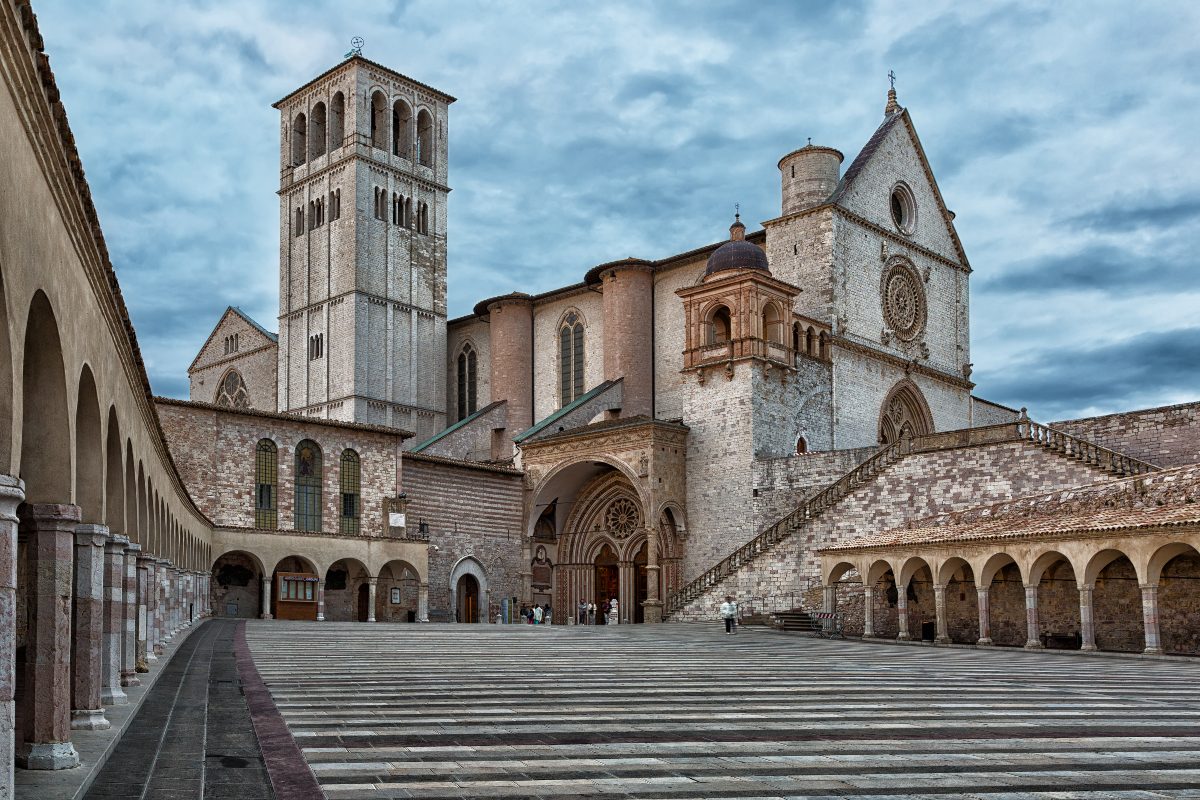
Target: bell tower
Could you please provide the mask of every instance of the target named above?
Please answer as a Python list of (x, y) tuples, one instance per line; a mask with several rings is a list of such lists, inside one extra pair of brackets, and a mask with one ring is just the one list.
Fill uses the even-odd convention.
[(447, 138), (448, 108), (454, 98), (352, 52), (349, 58), (273, 104), (280, 113), (280, 223), (279, 410), (347, 421), (386, 425), (416, 431), (417, 441), (445, 427)]

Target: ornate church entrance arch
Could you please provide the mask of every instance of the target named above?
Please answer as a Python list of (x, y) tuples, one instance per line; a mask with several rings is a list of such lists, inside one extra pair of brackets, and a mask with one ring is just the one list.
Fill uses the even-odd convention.
[(468, 556), (461, 559), (452, 569), (450, 577), (450, 590), (455, 601), (455, 621), (462, 623), (474, 623), (485, 622), (488, 614), (488, 585), (485, 571), (479, 561), (472, 557)]
[(888, 394), (883, 403), (880, 412), (878, 440), (880, 444), (891, 444), (906, 436), (913, 437), (934, 432), (932, 416), (929, 407), (919, 388), (911, 380), (905, 379), (896, 384)]

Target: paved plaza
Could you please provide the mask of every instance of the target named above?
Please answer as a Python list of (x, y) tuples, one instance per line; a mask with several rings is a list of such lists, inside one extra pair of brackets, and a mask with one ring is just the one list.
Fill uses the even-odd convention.
[(930, 796), (1021, 797), (1200, 797), (1200, 666), (1193, 662), (824, 641), (748, 627), (729, 637), (715, 625), (622, 626), (614, 628), (248, 622), (245, 636), (259, 671), (328, 798), (576, 797), (743, 798)]

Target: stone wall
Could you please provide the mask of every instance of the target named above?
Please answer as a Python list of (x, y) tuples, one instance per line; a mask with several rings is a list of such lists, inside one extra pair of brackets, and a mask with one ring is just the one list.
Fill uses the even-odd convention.
[(712, 618), (724, 594), (765, 598), (799, 595), (819, 584), (819, 561), (814, 554), (818, 548), (845, 542), (880, 531), (903, 525), (906, 521), (948, 511), (960, 510), (1041, 492), (1093, 483), (1109, 476), (1101, 470), (1022, 441), (1014, 441), (912, 454), (902, 458), (764, 555), (751, 562), (671, 617), (675, 621)]
[(477, 362), (476, 411), (492, 403), (491, 384), (491, 354), (490, 325), (481, 319), (472, 316), (450, 321), (447, 327), (447, 359), (446, 372), (447, 424), (459, 421), (458, 410), (458, 397), (457, 358), (467, 344), (475, 350)]
[(257, 412), (249, 413), (159, 398), (157, 408), (163, 430), (181, 476), (198, 506), (217, 526), (251, 528), (255, 525), (255, 470), (257, 442), (268, 438), (277, 445), (278, 482), (277, 489), (278, 530), (291, 530), (294, 525), (295, 448), (302, 439), (314, 440), (322, 449), (322, 529), (332, 534), (340, 533), (341, 497), (340, 473), (342, 451), (352, 448), (360, 458), (360, 532), (371, 536), (385, 533), (384, 499), (395, 495), (400, 478), (402, 435), (381, 429)]
[(1200, 402), (1189, 403), (1082, 419), (1053, 422), (1049, 426), (1130, 456), (1164, 467), (1180, 466), (1200, 462)]
[(426, 524), (429, 537), (429, 617), (431, 621), (450, 621), (454, 619), (455, 595), (449, 581), (453, 567), (463, 558), (474, 557), (483, 567), (492, 604), (503, 598), (520, 595), (522, 563), (521, 533), (524, 497), (523, 476), (519, 471), (415, 454), (405, 456), (404, 489), (408, 502), (407, 521), (411, 531)]
[(1019, 418), (1020, 412), (971, 395), (970, 401), (971, 421), (971, 427), (983, 427), (1014, 422)]
[[(228, 370), (235, 369), (240, 373), (246, 387), (249, 408), (271, 412), (277, 411), (277, 371), (278, 343), (232, 307), (226, 311), (189, 368), (189, 398), (195, 402), (216, 403), (221, 381)], [(231, 336), (237, 336), (237, 351), (226, 352), (226, 339)]]
[(834, 482), (875, 453), (877, 448), (859, 448), (848, 450), (816, 452), (780, 458), (757, 460), (752, 463), (752, 475), (754, 499), (753, 512), (761, 530), (795, 510), (805, 500)]

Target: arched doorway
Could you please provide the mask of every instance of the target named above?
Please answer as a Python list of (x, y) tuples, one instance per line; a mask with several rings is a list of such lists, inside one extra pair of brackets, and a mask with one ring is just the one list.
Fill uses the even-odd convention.
[(486, 621), (488, 613), (488, 586), (485, 572), (481, 563), (475, 558), (469, 556), (460, 559), (451, 572), (450, 581), (450, 588), (454, 605), (454, 622), (473, 623)]
[(353, 558), (344, 558), (332, 563), (326, 571), (324, 593), (325, 619), (332, 621), (367, 621), (366, 606), (361, 598), (364, 592), (369, 594), (369, 572), (363, 563)]
[(383, 566), (380, 570), (378, 579), (375, 614), (377, 622), (401, 622), (416, 623), (420, 610), (420, 581), (416, 568), (403, 560), (394, 560)]
[(369, 595), (369, 585), (366, 583), (361, 583), (357, 591), (357, 621), (362, 622), (368, 621), (369, 615), (370, 600)]
[(212, 568), (211, 597), (214, 616), (236, 618), (259, 618), (262, 612), (262, 567), (257, 557), (242, 551), (231, 551), (220, 556), (214, 563)]
[(292, 620), (318, 620), (319, 581), (317, 570), (311, 561), (301, 556), (290, 556), (281, 560), (274, 569), (272, 584), (272, 612), (275, 619)]
[(456, 591), (456, 621), (463, 623), (479, 623), (479, 582), (472, 574), (466, 574), (459, 579)]
[(913, 437), (933, 432), (934, 428), (932, 417), (929, 407), (919, 388), (911, 380), (905, 379), (896, 384), (889, 392), (880, 409), (878, 440), (880, 444), (890, 444), (900, 440), (906, 436)]
[(597, 608), (597, 621), (602, 623), (607, 621), (607, 610), (612, 599), (619, 598), (620, 591), (619, 580), (619, 564), (615, 553), (606, 542), (601, 548), (594, 560), (594, 576), (595, 596), (594, 601)]

